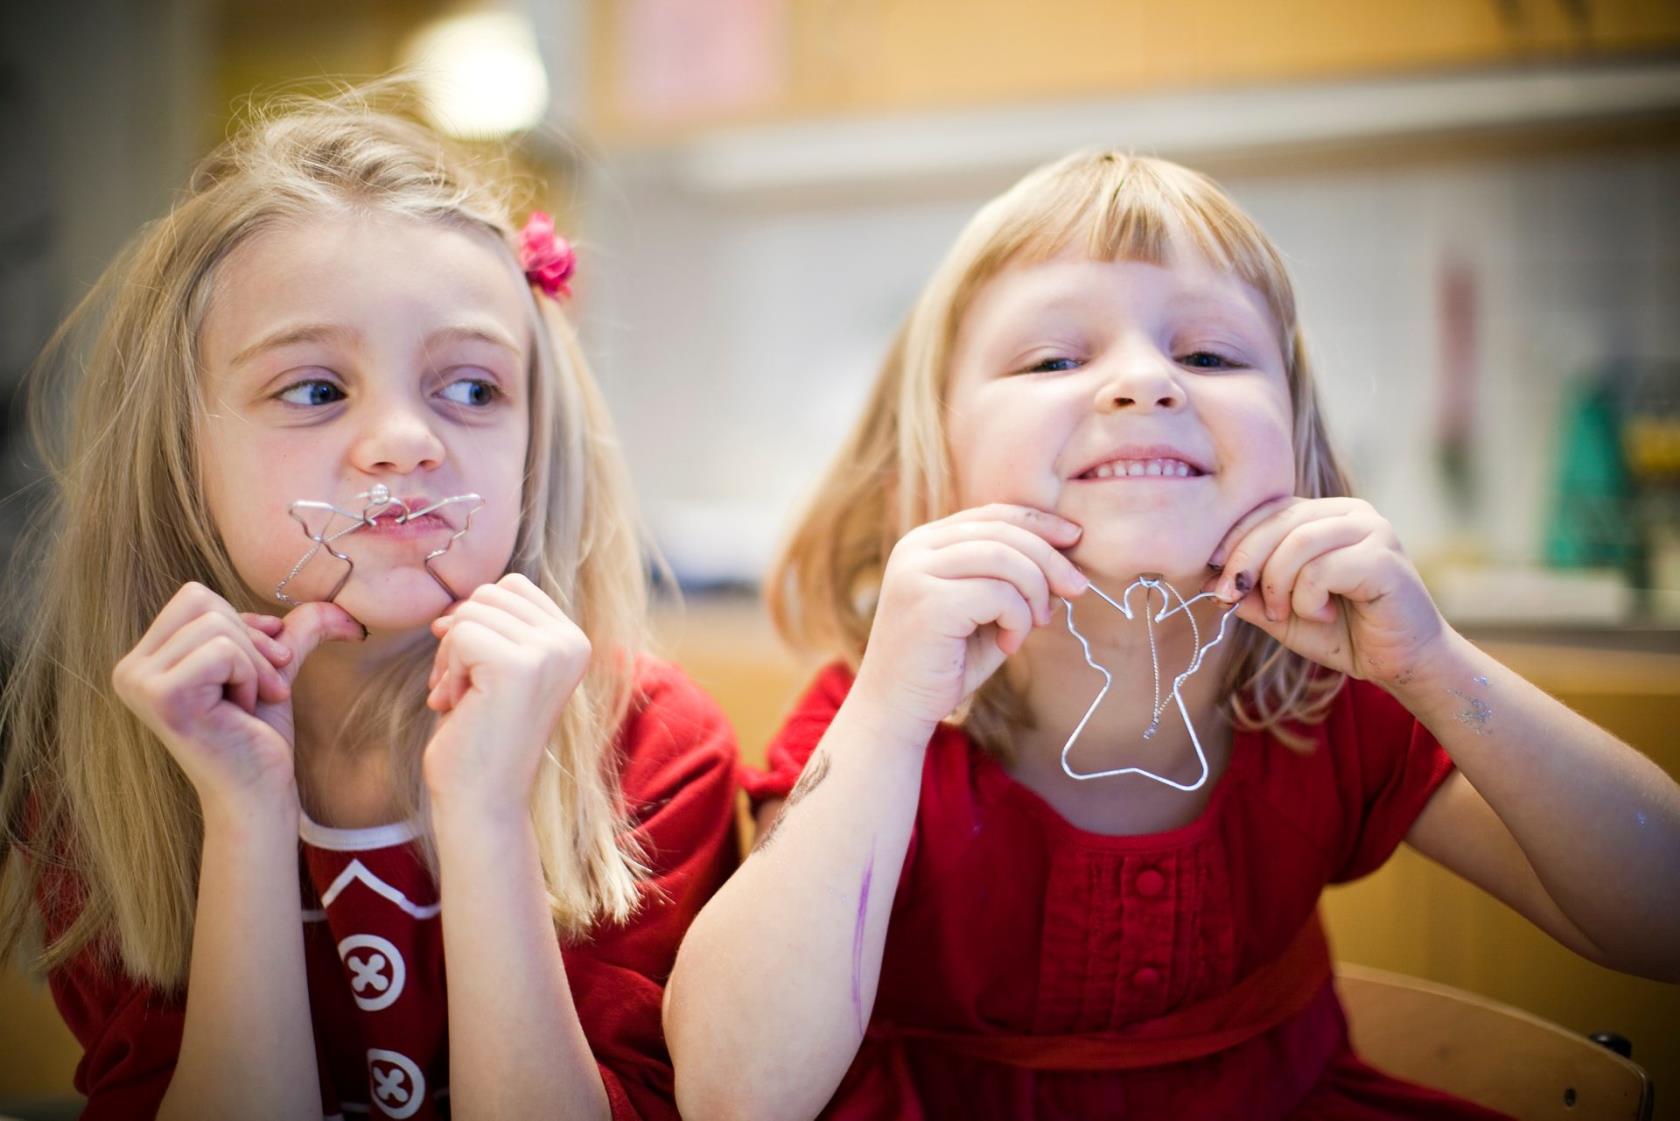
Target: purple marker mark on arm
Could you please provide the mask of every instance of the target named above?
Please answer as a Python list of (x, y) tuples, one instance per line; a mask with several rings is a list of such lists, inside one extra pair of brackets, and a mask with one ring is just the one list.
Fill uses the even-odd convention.
[(868, 862), (863, 873), (856, 919), (852, 952), (852, 998), (860, 1037), (865, 1034), (867, 1027), (867, 1017), (863, 1006), (862, 991), (862, 965), (864, 938), (874, 861), (874, 845), (872, 840)]

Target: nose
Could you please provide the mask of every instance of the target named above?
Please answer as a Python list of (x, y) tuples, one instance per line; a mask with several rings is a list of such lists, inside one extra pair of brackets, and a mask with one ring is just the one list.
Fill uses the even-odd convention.
[(446, 448), (436, 428), (436, 418), (418, 402), (399, 401), (383, 397), (363, 401), (364, 412), (352, 451), (352, 462), (357, 469), (370, 475), (403, 474), (435, 468), (443, 462)]
[(1144, 412), (1155, 410), (1176, 411), (1184, 406), (1186, 398), (1176, 367), (1159, 353), (1133, 351), (1118, 355), (1098, 388), (1094, 404), (1098, 412), (1109, 413), (1125, 411)]

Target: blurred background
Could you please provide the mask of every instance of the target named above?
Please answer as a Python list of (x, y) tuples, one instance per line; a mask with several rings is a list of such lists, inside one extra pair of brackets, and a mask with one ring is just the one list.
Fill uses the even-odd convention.
[[(788, 519), (852, 421), (888, 340), (936, 261), (977, 206), (1032, 166), (1086, 144), (1112, 145), (1175, 158), (1217, 176), (1273, 237), (1290, 261), (1333, 432), (1360, 491), (1391, 519), (1453, 623), (1528, 676), (1680, 774), (1680, 295), (1680, 5), (1671, 0), (1417, 0), (1404, 4), (1239, 0), (508, 0), (82, 0), (6, 7), (0, 15), (0, 398), (7, 402), (0, 488), (9, 495), (30, 479), (16, 399), (23, 372), (55, 324), (141, 222), (158, 216), (246, 99), (408, 68), (431, 83), (428, 106), (442, 128), (512, 149), (581, 251), (572, 309), (617, 418), (649, 525), (687, 596), (659, 613), (662, 641), (728, 708), (753, 760), (810, 667), (777, 645), (757, 604), (756, 587)], [(1657, 1115), (1680, 1119), (1680, 996), (1586, 964), (1417, 856), (1404, 852), (1378, 875), (1328, 896), (1338, 955), (1470, 988), (1586, 1031), (1619, 1031), (1662, 1088)], [(9, 974), (0, 985), (0, 1103), (63, 1096), (77, 1055), (37, 984)], [(28, 502), (0, 502), (0, 550), (9, 552)]]

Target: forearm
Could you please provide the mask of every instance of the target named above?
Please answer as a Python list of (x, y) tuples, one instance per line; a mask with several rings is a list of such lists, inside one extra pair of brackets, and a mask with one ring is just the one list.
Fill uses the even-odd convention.
[(1601, 949), (1611, 965), (1643, 973), (1674, 976), (1680, 969), (1680, 911), (1672, 903), (1680, 893), (1680, 787), (1649, 759), (1572, 711), (1449, 630), (1438, 653), (1392, 691), (1436, 737), (1516, 840), (1544, 888), (1564, 915)]
[(308, 996), (298, 885), (297, 810), (291, 805), (233, 812), (206, 807), (204, 841), (182, 1043), (174, 1074), (158, 1114), (160, 1120), (229, 1117), (320, 1119), (322, 1108)]
[(445, 794), (433, 800), (433, 820), (437, 838), (450, 1031), (450, 1098), (453, 1116), (464, 1121), (482, 1118), (525, 1118), (606, 1119), (610, 1112), (606, 1091), (574, 1005), (548, 903), (535, 834), (527, 816), (518, 809), (494, 816), (451, 806)]
[(666, 1031), (675, 1066), (679, 1106), (686, 1117), (814, 1117), (832, 1095), (857, 1051), (873, 1005), (890, 911), (914, 820), (930, 726), (888, 718), (854, 691), (829, 727), (800, 780), (804, 796), (790, 798), (772, 832), (696, 918), (684, 941), (667, 991)]

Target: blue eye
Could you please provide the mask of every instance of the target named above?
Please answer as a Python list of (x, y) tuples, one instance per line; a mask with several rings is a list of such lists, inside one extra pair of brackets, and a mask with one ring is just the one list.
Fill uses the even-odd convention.
[(473, 378), (463, 378), (451, 383), (441, 391), (444, 398), (458, 404), (481, 408), (494, 403), (500, 392), (494, 384), (486, 380)]
[(312, 407), (324, 406), (344, 399), (346, 395), (334, 382), (323, 379), (309, 379), (289, 386), (278, 394), (278, 399), (289, 404)]
[(1025, 373), (1056, 372), (1063, 372), (1079, 368), (1082, 364), (1081, 360), (1065, 357), (1050, 357), (1041, 360), (1021, 371)]
[(1219, 354), (1210, 351), (1200, 350), (1181, 356), (1178, 360), (1183, 364), (1196, 369), (1215, 369), (1236, 368), (1239, 364)]

